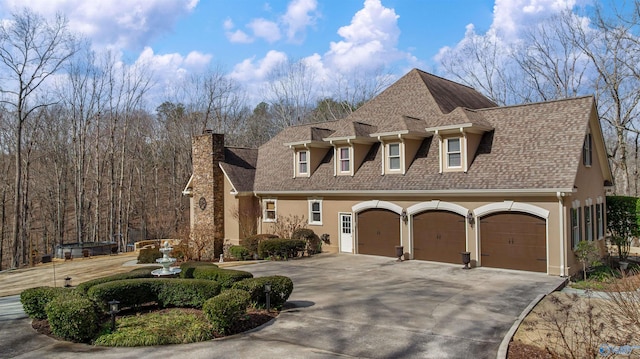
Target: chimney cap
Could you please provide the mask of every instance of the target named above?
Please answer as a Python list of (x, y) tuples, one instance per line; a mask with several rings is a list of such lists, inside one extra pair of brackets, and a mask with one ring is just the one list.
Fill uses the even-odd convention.
[(213, 134), (213, 130), (209, 129), (205, 129), (203, 132), (203, 134)]

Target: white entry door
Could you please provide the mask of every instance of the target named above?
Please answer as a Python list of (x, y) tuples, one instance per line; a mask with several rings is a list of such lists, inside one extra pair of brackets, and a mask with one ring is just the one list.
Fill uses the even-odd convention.
[(353, 253), (353, 241), (352, 234), (353, 230), (352, 221), (352, 215), (349, 213), (339, 213), (340, 235), (340, 252)]

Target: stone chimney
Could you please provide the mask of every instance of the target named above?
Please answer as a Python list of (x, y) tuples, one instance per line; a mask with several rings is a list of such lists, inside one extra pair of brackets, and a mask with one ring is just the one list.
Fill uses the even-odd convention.
[(224, 235), (224, 175), (218, 163), (225, 161), (224, 150), (224, 134), (216, 134), (209, 130), (205, 130), (203, 134), (193, 138), (192, 147), (193, 179), (192, 183), (193, 203), (191, 211), (192, 219), (191, 235), (210, 241), (213, 248), (207, 247), (204, 252), (213, 254), (213, 259), (218, 258), (223, 251)]

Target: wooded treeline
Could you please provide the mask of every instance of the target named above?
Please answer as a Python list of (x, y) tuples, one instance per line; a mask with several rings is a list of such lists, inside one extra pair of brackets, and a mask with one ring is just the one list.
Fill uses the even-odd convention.
[[(121, 249), (132, 240), (184, 236), (188, 226), (188, 200), (180, 194), (191, 173), (191, 137), (207, 129), (225, 133), (227, 145), (257, 147), (286, 126), (343, 118), (390, 84), (393, 78), (385, 69), (334, 74), (330, 80), (318, 81), (319, 76), (305, 61), (286, 61), (272, 71), (261, 93), (264, 97), (257, 107), (249, 104), (246, 90), (218, 67), (176, 80), (170, 88), (159, 90), (147, 65), (122, 63), (114, 54), (93, 52), (89, 43), (71, 32), (64, 17), (45, 19), (27, 8), (0, 25), (0, 270), (30, 264), (31, 253), (51, 253), (57, 243), (116, 241)], [(531, 28), (523, 39), (511, 42), (491, 29), (484, 36), (469, 32), (461, 44), (440, 53), (439, 68), (441, 76), (472, 86), (502, 105), (595, 94), (619, 195), (640, 195), (640, 123), (637, 118), (640, 98), (640, 1), (606, 12), (596, 8), (582, 13), (566, 11)], [(160, 92), (168, 94), (160, 102), (151, 96)]]

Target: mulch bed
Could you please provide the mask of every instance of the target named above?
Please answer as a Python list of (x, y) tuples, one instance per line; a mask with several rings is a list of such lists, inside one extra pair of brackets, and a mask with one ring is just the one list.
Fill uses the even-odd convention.
[(545, 350), (540, 348), (517, 341), (512, 341), (509, 345), (508, 349), (507, 358), (510, 359), (554, 359), (555, 357)]

